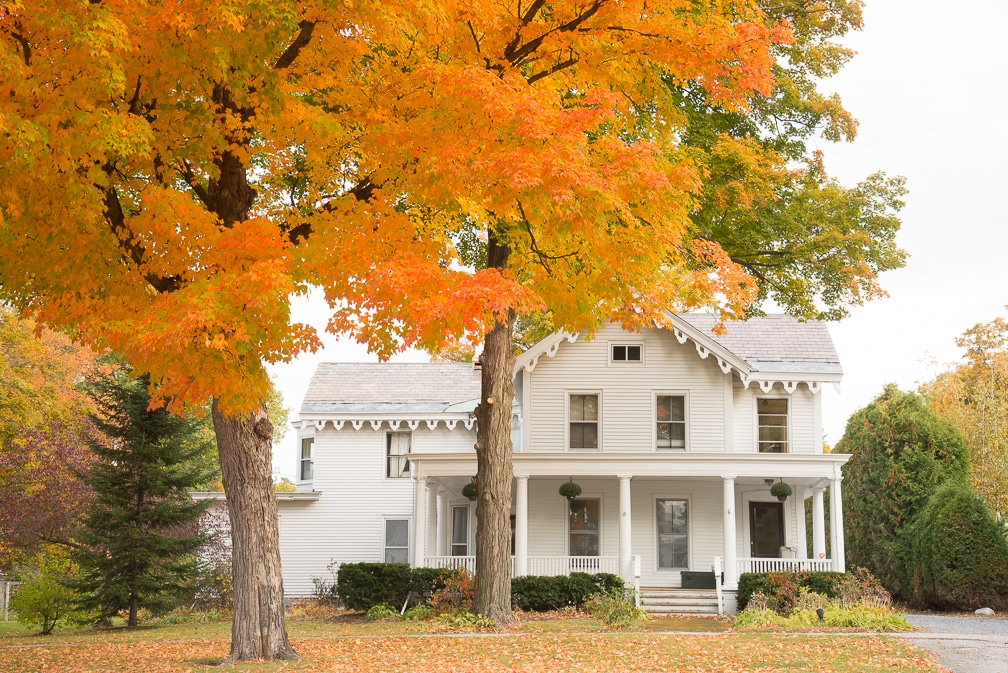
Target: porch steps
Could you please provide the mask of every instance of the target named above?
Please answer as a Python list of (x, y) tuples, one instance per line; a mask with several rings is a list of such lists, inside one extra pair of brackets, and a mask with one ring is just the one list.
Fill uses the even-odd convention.
[(684, 589), (661, 587), (641, 587), (640, 592), (640, 607), (651, 616), (680, 615), (707, 615), (716, 616), (718, 612), (718, 602), (715, 590), (696, 589)]

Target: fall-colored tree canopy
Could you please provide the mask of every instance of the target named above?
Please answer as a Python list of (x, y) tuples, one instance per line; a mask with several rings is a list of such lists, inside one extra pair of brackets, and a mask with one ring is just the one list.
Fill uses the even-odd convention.
[(999, 317), (987, 323), (980, 323), (965, 331), (955, 342), (964, 351), (963, 362), (954, 365), (920, 388), (931, 406), (960, 429), (969, 449), (969, 481), (999, 521), (1008, 515), (1008, 321)]
[[(262, 409), (269, 388), (263, 362), (281, 360), (319, 343), (310, 327), (290, 324), (288, 296), (321, 285), (334, 310), (331, 329), (350, 333), (384, 357), (409, 344), (434, 350), (453, 337), (484, 337), (484, 403), (477, 411), (481, 531), (495, 531), (492, 544), (476, 533), (482, 575), (501, 575), (510, 483), (510, 333), (514, 315), (547, 310), (555, 326), (578, 331), (615, 318), (631, 328), (663, 321), (666, 310), (710, 306), (729, 317), (747, 315), (762, 291), (807, 315), (861, 300), (877, 292), (874, 273), (901, 262), (891, 243), (898, 185), (881, 182), (859, 200), (833, 189), (821, 172), (789, 170), (809, 132), (849, 136), (854, 126), (837, 101), (815, 93), (814, 79), (834, 72), (846, 56), (828, 41), (861, 21), (858, 2), (782, 3), (768, 9), (755, 0), (718, 3), (572, 1), (351, 3), (242, 0), (172, 2), (12, 0), (0, 8), (0, 179), (0, 291), (18, 307), (89, 342), (122, 353), (137, 370), (150, 372), (155, 392), (175, 409), (214, 397), (213, 413), (236, 550), (236, 604), (231, 659), (294, 656), (283, 631), (275, 516), (269, 480), (269, 424)], [(748, 174), (768, 176), (765, 192), (735, 201), (754, 205), (729, 222), (713, 211), (739, 181), (704, 187), (727, 150)], [(756, 125), (752, 133), (717, 133), (711, 149), (688, 141), (719, 115), (738, 115)], [(501, 622), (511, 619), (507, 606), (481, 596), (478, 584), (476, 607)], [(765, 132), (786, 110), (800, 110), (795, 127), (771, 139)], [(792, 258), (788, 248), (803, 237), (802, 225), (829, 230)], [(822, 270), (803, 286), (795, 279), (817, 264)], [(765, 260), (793, 260), (773, 270)], [(479, 551), (493, 546), (495, 563)]]

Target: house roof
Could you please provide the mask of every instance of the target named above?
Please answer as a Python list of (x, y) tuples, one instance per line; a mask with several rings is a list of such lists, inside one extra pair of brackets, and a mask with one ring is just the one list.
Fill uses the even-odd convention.
[(755, 372), (807, 372), (842, 373), (840, 362), (825, 322), (812, 321), (802, 322), (786, 314), (751, 318), (747, 321), (725, 322), (725, 334), (716, 334), (711, 331), (716, 323), (716, 318), (709, 314), (692, 313), (676, 315), (710, 339), (749, 364)]
[(451, 363), (320, 363), (310, 382), (301, 407), (301, 414), (324, 413), (385, 413), (422, 414), (455, 411), (463, 403), (477, 399), (480, 394), (480, 372), (470, 363)]

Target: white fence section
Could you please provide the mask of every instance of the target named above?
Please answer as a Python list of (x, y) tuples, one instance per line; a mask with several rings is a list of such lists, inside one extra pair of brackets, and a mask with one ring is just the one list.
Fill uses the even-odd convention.
[[(573, 572), (619, 574), (619, 560), (617, 556), (530, 556), (527, 560), (527, 574), (535, 576), (548, 576), (567, 575)], [(446, 568), (464, 568), (475, 575), (476, 565), (475, 556), (426, 556), (424, 560), (427, 567)], [(514, 573), (514, 557), (512, 557), (512, 576)]]
[(737, 558), (738, 573), (755, 573), (801, 571), (831, 571), (834, 567), (831, 559), (770, 558)]

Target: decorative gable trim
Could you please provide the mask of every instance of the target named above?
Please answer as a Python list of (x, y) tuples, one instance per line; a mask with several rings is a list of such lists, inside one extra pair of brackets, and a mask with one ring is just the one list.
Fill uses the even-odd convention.
[(578, 339), (579, 334), (562, 331), (553, 334), (537, 343), (524, 353), (517, 358), (514, 370), (516, 374), (523, 369), (531, 373), (535, 368), (539, 360), (544, 354), (550, 358), (554, 357), (560, 346), (565, 339), (569, 344)]

